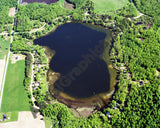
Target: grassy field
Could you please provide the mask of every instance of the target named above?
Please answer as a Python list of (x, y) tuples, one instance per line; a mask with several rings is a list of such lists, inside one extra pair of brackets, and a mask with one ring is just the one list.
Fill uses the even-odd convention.
[(95, 4), (95, 12), (101, 14), (106, 14), (116, 11), (116, 10), (121, 8), (126, 5), (129, 1), (127, 0), (92, 0)]
[(2, 102), (1, 111), (1, 112), (5, 112), (22, 111), (29, 111), (30, 109), (29, 103), (28, 100), (29, 100), (25, 91), (25, 89), (23, 85), (23, 82), (25, 74), (25, 62), (26, 61), (22, 60), (15, 63), (16, 64), (11, 64), (11, 62), (9, 62), (7, 73), (4, 89)]
[(10, 43), (9, 41), (4, 41), (0, 36), (0, 59), (3, 59), (5, 54), (6, 56), (8, 52), (9, 51), (9, 47)]

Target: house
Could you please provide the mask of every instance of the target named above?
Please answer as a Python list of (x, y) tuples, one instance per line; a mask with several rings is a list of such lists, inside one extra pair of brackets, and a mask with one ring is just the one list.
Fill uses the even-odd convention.
[(144, 81), (140, 81), (140, 85), (144, 85)]

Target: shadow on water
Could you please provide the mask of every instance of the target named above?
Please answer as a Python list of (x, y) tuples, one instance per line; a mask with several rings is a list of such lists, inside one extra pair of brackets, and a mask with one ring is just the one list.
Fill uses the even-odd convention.
[(65, 76), (61, 76), (57, 82), (55, 84), (55, 89), (57, 89), (63, 92), (68, 94), (73, 97), (78, 98), (85, 98), (90, 97), (97, 94), (102, 93), (108, 92), (110, 88), (111, 87), (106, 85), (110, 85), (110, 75), (107, 67), (106, 62), (98, 58), (95, 61), (88, 65), (84, 72), (82, 71), (81, 75), (77, 76), (76, 75), (72, 73), (73, 74), (72, 77), (69, 75)]
[[(50, 90), (52, 94), (63, 102), (67, 104), (68, 100), (74, 99), (74, 102), (79, 99), (83, 100), (84, 99), (103, 93), (111, 92), (112, 91), (110, 87), (111, 83), (112, 75), (110, 70), (107, 64), (109, 59), (109, 55), (106, 56), (108, 57), (105, 61), (102, 56), (107, 48), (108, 50), (105, 54), (109, 54), (109, 46), (110, 47), (109, 43), (105, 41), (107, 37), (110, 32), (106, 30), (106, 32), (96, 31), (95, 25), (93, 29), (91, 24), (89, 28), (85, 25), (76, 23), (69, 23), (58, 27), (55, 31), (45, 36), (35, 40), (34, 43), (42, 46), (46, 46), (55, 51), (55, 54), (51, 60), (49, 66), (51, 71), (58, 73), (58, 81), (54, 80), (54, 83), (50, 82), (51, 86)], [(54, 78), (50, 75), (48, 75), (49, 81), (53, 81)], [(71, 97), (69, 98), (65, 100), (66, 97)], [(53, 73), (48, 73), (51, 74)]]

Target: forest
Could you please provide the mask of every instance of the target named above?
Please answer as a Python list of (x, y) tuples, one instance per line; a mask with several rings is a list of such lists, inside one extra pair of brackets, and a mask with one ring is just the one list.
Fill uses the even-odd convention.
[[(116, 127), (120, 126), (125, 127), (160, 127), (160, 122), (159, 120), (160, 116), (160, 112), (158, 108), (160, 104), (159, 99), (160, 101), (159, 81), (160, 83), (159, 77), (159, 73), (160, 53), (159, 49), (160, 45), (159, 35), (157, 35), (157, 29), (153, 27), (149, 29), (145, 30), (140, 26), (130, 27), (130, 30), (125, 30), (122, 36), (117, 36), (114, 42), (114, 47), (112, 52), (115, 54), (115, 50), (118, 55), (113, 57), (114, 65), (117, 66), (124, 63), (128, 70), (126, 73), (122, 72), (119, 77), (120, 82), (118, 84), (118, 90), (126, 85), (128, 86), (127, 93), (129, 92), (124, 103), (124, 107), (118, 117), (112, 121), (112, 125)], [(121, 94), (118, 94), (119, 91), (117, 91), (113, 97), (117, 102)], [(129, 78), (128, 74), (131, 74), (131, 77)], [(123, 101), (118, 101), (121, 102)]]
[(160, 1), (158, 0), (133, 0), (133, 1), (138, 9), (138, 10), (147, 15), (154, 17), (158, 17), (160, 14)]
[[(11, 50), (16, 53), (20, 51), (23, 53), (36, 51), (40, 57), (40, 63), (47, 59), (45, 57), (44, 50), (37, 46), (32, 45), (33, 39), (37, 38), (50, 31), (56, 26), (64, 23), (67, 21), (89, 23), (101, 26), (111, 30), (113, 34), (112, 45), (110, 52), (110, 56), (113, 63), (113, 67), (117, 70), (118, 74), (117, 79), (117, 84), (115, 87), (115, 92), (111, 99), (110, 103), (101, 110), (94, 113), (88, 117), (74, 117), (73, 112), (65, 105), (61, 103), (49, 104), (52, 100), (48, 91), (42, 92), (43, 87), (40, 87), (34, 90), (33, 94), (36, 99), (36, 104), (40, 107), (40, 111), (43, 115), (45, 120), (50, 120), (50, 122), (54, 128), (100, 128), (115, 127), (113, 128), (122, 127), (160, 127), (160, 49), (160, 5), (159, 0), (133, 0), (127, 5), (111, 14), (100, 15), (95, 13), (93, 1), (88, 0), (68, 0), (69, 2), (74, 3), (76, 7), (73, 11), (68, 9), (63, 8), (63, 4), (57, 3), (47, 5), (35, 3), (26, 5), (24, 6), (18, 5), (18, 12), (16, 18), (16, 32), (27, 32), (25, 33), (14, 35), (14, 39)], [(32, 28), (38, 28), (46, 22), (45, 30), (31, 34), (29, 32)], [(26, 60), (26, 71), (30, 71), (31, 57), (29, 54)], [(24, 85), (26, 89), (30, 82), (29, 72), (26, 72), (26, 77), (24, 81)], [(12, 0), (10, 4), (3, 2), (1, 3), (9, 8), (14, 6), (15, 2)], [(3, 16), (0, 24), (4, 24), (11, 23), (7, 19)], [(136, 19), (132, 18), (138, 16), (140, 11), (141, 12), (146, 14)], [(88, 10), (89, 15), (85, 16), (84, 13)], [(31, 46), (27, 45), (30, 40)], [(2, 13), (4, 8), (0, 7)], [(8, 15), (4, 11), (3, 15)], [(71, 14), (71, 18), (67, 17)], [(57, 21), (53, 20), (57, 18)]]
[(16, 7), (17, 1), (18, 0), (1, 0), (0, 3), (0, 20), (1, 18), (0, 23), (0, 32), (7, 31), (9, 31), (11, 29), (9, 25), (9, 24), (13, 23), (13, 17), (9, 17), (9, 11), (11, 7)]
[(24, 31), (28, 31), (32, 28), (37, 25), (39, 26), (40, 24), (40, 22), (45, 22), (51, 24), (54, 22), (52, 21), (58, 17), (62, 17), (70, 14), (70, 10), (64, 9), (66, 8), (62, 8), (61, 4), (58, 3), (54, 4), (46, 5), (41, 3), (37, 4), (38, 3), (32, 3), (34, 4), (29, 4), (25, 6), (18, 6), (18, 15), (16, 17), (16, 31), (20, 32)]
[(13, 7), (16, 7), (17, 3), (17, 0), (1, 0), (0, 3), (0, 8), (6, 6), (11, 7), (9, 8)]

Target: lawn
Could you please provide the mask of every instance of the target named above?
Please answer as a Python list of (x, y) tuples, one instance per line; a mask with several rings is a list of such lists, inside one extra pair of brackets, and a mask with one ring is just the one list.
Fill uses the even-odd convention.
[(7, 54), (9, 50), (10, 41), (9, 43), (9, 41), (5, 41), (4, 39), (0, 37), (0, 59), (4, 59), (4, 55), (8, 55)]
[(4, 89), (3, 94), (2, 104), (1, 108), (1, 112), (5, 112), (22, 111), (29, 111), (30, 109), (29, 100), (25, 91), (25, 89), (23, 85), (23, 81), (25, 76), (25, 61), (23, 60), (21, 60), (15, 63), (16, 64), (11, 64), (11, 62), (9, 62), (7, 73)]
[(95, 4), (95, 12), (101, 14), (107, 14), (115, 11), (125, 6), (129, 1), (127, 0), (92, 0)]

